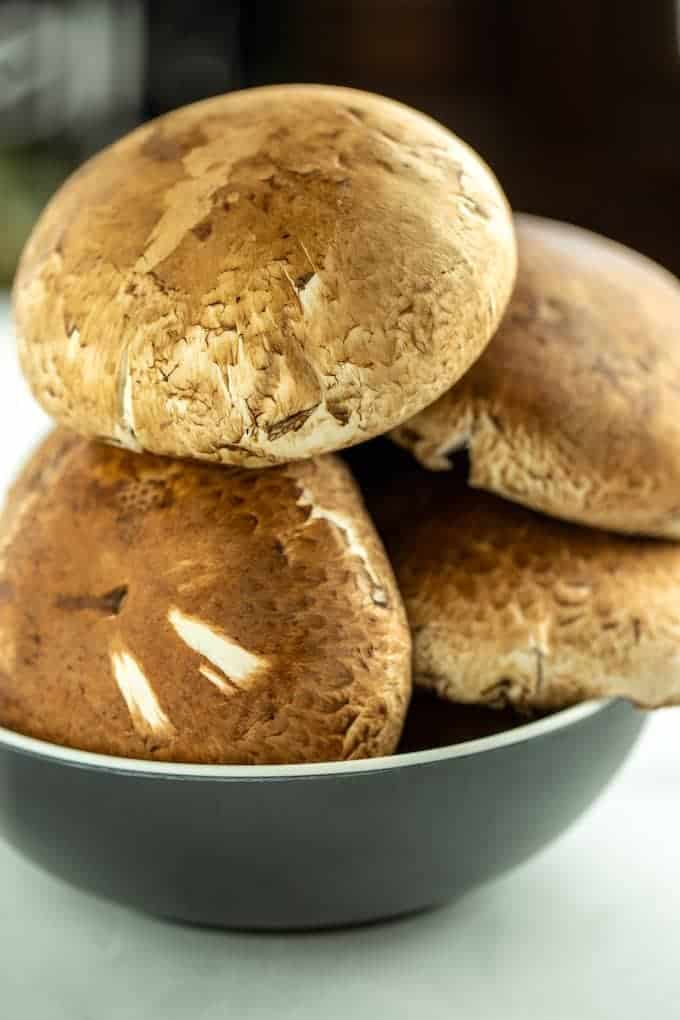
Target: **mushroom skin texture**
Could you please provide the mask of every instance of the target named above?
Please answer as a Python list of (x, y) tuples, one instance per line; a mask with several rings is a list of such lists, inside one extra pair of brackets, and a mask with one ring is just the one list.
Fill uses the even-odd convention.
[(269, 764), (351, 759), (392, 753), (399, 739), (411, 692), (411, 643), (403, 606), (389, 563), (348, 469), (332, 455), (258, 473), (133, 454), (56, 429), (38, 449), (13, 487), (0, 523), (0, 724), (61, 745), (120, 756), (183, 762)]
[(89, 161), (67, 181), (46, 208), (24, 250), (15, 281), (13, 302), (22, 368), (36, 398), (52, 418), (84, 435), (136, 450), (258, 468), (309, 457), (356, 444), (400, 424), (448, 389), (479, 355), (496, 328), (509, 298), (517, 267), (514, 229), (508, 204), (492, 172), (469, 147), (441, 125), (398, 102), (350, 89), (304, 85), (264, 87), (212, 98), (148, 122)]
[(551, 711), (594, 698), (623, 697), (646, 709), (680, 704), (680, 548), (677, 543), (621, 536), (556, 520), (467, 486), (464, 469), (429, 473), (414, 465), (381, 484), (365, 486), (367, 504), (386, 545), (405, 604), (414, 640), (414, 684), (453, 702), (513, 708), (522, 712)]
[(518, 283), (501, 325), (487, 349), (459, 383), (390, 436), (430, 469), (448, 469), (450, 453), (465, 446), (470, 458), (470, 484), (556, 517), (612, 531), (680, 539), (680, 280), (637, 252), (577, 227), (526, 215), (516, 216), (519, 257)]

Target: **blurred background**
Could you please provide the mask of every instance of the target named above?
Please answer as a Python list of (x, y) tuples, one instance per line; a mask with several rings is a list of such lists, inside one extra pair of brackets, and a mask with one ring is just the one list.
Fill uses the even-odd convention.
[[(437, 117), (472, 144), (492, 165), (514, 207), (575, 222), (630, 244), (680, 274), (680, 0), (195, 0), (35, 0), (0, 0), (0, 498), (34, 440), (48, 429), (48, 419), (29, 396), (13, 352), (7, 294), (26, 235), (48, 197), (73, 167), (136, 124), (183, 104), (233, 89), (272, 82), (316, 81), (351, 85), (392, 95)], [(376, 1001), (376, 1014), (452, 1016), (456, 1005), (472, 1016), (580, 1018), (677, 1016), (680, 817), (678, 813), (678, 709), (655, 714), (634, 761), (602, 804), (554, 850), (508, 880), (448, 909), (391, 926), (297, 940), (247, 935), (216, 941), (213, 934), (166, 926), (162, 944), (158, 922), (129, 915), (42, 877), (2, 850), (0, 870), (0, 974), (2, 1001), (20, 1000), (22, 1017), (225, 1016), (225, 1010), (260, 1016), (263, 1001), (279, 1016), (280, 988), (292, 989), (291, 1009), (304, 1016), (332, 1015), (331, 988), (338, 988), (342, 1015)], [(431, 994), (438, 1000), (430, 1014), (411, 997)], [(423, 735), (412, 728), (405, 738), (415, 744)]]
[(680, 32), (680, 0), (404, 0), (243, 0), (239, 3), (120, 0), (70, 0), (43, 2), (0, 2), (0, 286), (10, 284), (18, 254), (37, 212), (63, 177), (83, 159), (141, 121), (188, 102), (236, 88), (272, 82), (311, 81), (346, 84), (389, 94), (433, 114), (472, 144), (495, 169), (514, 207), (575, 221), (632, 245), (680, 273)]

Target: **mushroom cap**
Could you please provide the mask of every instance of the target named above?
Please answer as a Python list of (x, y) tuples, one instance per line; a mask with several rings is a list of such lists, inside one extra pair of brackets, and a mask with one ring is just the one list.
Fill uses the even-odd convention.
[(465, 471), (426, 472), (416, 467), (395, 474), (392, 482), (367, 489), (367, 500), (392, 562), (414, 637), (414, 683), (454, 702), (513, 707), (522, 711), (557, 709), (592, 698), (617, 695), (649, 708), (680, 703), (680, 548), (676, 543), (616, 535), (552, 519), (465, 485)]
[(392, 435), (426, 467), (448, 468), (447, 454), (465, 444), (471, 463), (470, 483), (551, 515), (596, 527), (680, 539), (680, 282), (660, 266), (619, 244), (567, 224), (523, 215), (516, 217), (519, 257), (517, 286), (501, 326), (485, 352), (460, 383)]
[(256, 467), (305, 458), (354, 444), (392, 428), (438, 397), (464, 373), (495, 331), (510, 294), (516, 270), (514, 229), (507, 203), (493, 174), (468, 146), (430, 118), (389, 99), (349, 89), (307, 85), (265, 87), (217, 97), (173, 112), (139, 128), (88, 162), (68, 180), (44, 211), (23, 253), (14, 288), (14, 308), (22, 367), (37, 399), (52, 417), (82, 434), (137, 450)]
[(288, 763), (357, 758), (392, 753), (399, 739), (411, 689), (410, 637), (402, 604), (388, 561), (347, 467), (331, 456), (256, 473), (122, 452), (57, 429), (37, 451), (11, 493), (0, 527), (0, 722), (7, 727), (59, 744), (128, 757), (211, 763)]

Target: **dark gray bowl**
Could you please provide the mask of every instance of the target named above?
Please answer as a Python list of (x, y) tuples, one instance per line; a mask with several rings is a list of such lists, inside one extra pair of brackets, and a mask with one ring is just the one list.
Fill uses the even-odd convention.
[(562, 832), (600, 793), (629, 752), (641, 730), (645, 716), (619, 701), (586, 704), (496, 735), (449, 747), (360, 762), (270, 767), (172, 765), (115, 758), (66, 749), (0, 729), (0, 833), (35, 863), (77, 886), (155, 914), (202, 924), (251, 929), (290, 929), (349, 925), (403, 914), (446, 901), (520, 863)]

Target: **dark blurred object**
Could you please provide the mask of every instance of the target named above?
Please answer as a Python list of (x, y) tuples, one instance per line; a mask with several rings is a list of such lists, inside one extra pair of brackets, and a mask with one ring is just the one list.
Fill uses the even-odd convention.
[(254, 1), (244, 5), (244, 80), (250, 84), (279, 80), (322, 81), (352, 85), (386, 93), (426, 110), (449, 125), (489, 160), (515, 208), (573, 221), (630, 244), (680, 273), (680, 247), (676, 239), (680, 218), (680, 3), (676, 0), (600, 0), (516, 0), (298, 0), (290, 3)]
[(11, 281), (19, 254), (37, 216), (48, 199), (72, 167), (74, 162), (66, 151), (37, 143), (31, 145), (0, 148), (0, 288)]
[(156, 116), (180, 106), (241, 87), (242, 48), (241, 21), (249, 6), (248, 0), (219, 2), (215, 0), (195, 4), (176, 2), (145, 3), (147, 50), (144, 105), (144, 119)]
[(145, 65), (145, 26), (143, 4), (138, 0), (69, 0), (65, 2), (25, 2), (0, 4), (0, 117), (2, 145), (17, 144), (50, 138), (74, 138), (87, 150), (98, 148), (127, 129), (139, 116)]
[[(600, 0), (516, 0), (238, 0), (189, 4), (184, 0), (58, 0), (0, 4), (0, 210), (18, 195), (22, 225), (44, 201), (46, 187), (31, 179), (35, 163), (54, 167), (55, 180), (64, 172), (60, 160), (76, 163), (137, 122), (183, 104), (235, 88), (279, 81), (316, 81), (351, 85), (392, 95), (427, 111), (453, 128), (489, 160), (515, 207), (576, 222), (633, 245), (680, 273), (680, 247), (675, 243), (680, 216), (680, 0)], [(12, 251), (26, 227), (17, 224), (0, 243)], [(41, 171), (40, 181), (53, 180)]]
[(534, 717), (523, 716), (508, 708), (498, 710), (470, 705), (454, 704), (438, 698), (429, 692), (415, 691), (397, 753), (425, 750), (457, 744), (493, 735), (527, 723)]
[(69, 0), (65, 2), (13, 2), (0, 4), (0, 215), (3, 229), (0, 233), (0, 284), (10, 282), (19, 252), (40, 209), (67, 173), (86, 157), (133, 126), (140, 116), (145, 68), (145, 24), (143, 6), (139, 0)]

